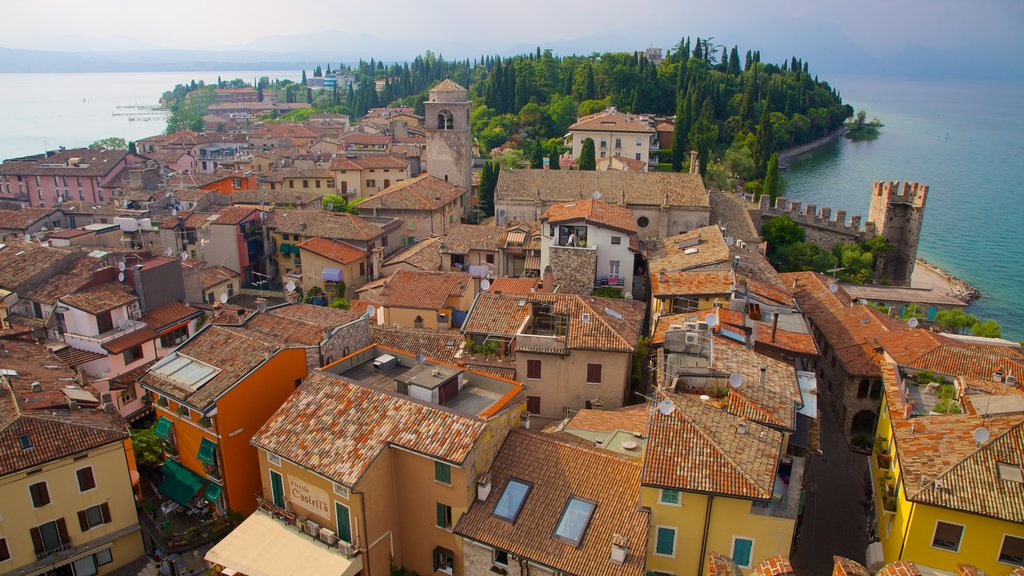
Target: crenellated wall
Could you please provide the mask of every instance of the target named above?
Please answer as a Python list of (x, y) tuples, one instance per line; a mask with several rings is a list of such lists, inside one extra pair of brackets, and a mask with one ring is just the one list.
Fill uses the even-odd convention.
[(910, 285), (912, 273), (915, 265), (926, 200), (929, 187), (919, 182), (874, 182), (869, 212), (869, 220), (878, 226), (878, 233), (892, 243), (896, 248), (880, 257), (877, 263), (877, 272), (880, 276), (892, 279), (894, 284), (903, 285)]
[(773, 206), (768, 195), (763, 195), (758, 203), (751, 193), (745, 197), (749, 203), (759, 204), (759, 224), (763, 225), (772, 218), (783, 215), (787, 215), (805, 230), (807, 240), (828, 248), (839, 242), (850, 242), (870, 238), (877, 234), (876, 226), (870, 221), (862, 226), (862, 216), (852, 216), (847, 223), (847, 212), (841, 209), (834, 212), (831, 207), (819, 208), (813, 204), (804, 205), (798, 201), (790, 201), (786, 198), (779, 196)]

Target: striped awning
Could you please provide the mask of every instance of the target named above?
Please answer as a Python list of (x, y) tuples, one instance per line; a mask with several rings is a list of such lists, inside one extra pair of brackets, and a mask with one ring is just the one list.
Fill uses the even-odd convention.
[(541, 265), (539, 256), (527, 256), (525, 260), (524, 268), (530, 270), (540, 270)]
[(523, 231), (513, 231), (508, 233), (506, 241), (508, 245), (516, 244), (520, 245), (524, 243), (526, 238), (526, 233)]

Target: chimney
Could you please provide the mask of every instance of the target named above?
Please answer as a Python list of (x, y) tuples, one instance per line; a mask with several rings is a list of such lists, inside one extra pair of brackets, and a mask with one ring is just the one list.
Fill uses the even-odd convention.
[(773, 312), (772, 323), (771, 336), (770, 341), (774, 343), (776, 340), (776, 336), (778, 324), (779, 316), (779, 312)]
[(543, 275), (543, 283), (542, 287), (541, 292), (546, 293), (552, 293), (554, 289), (554, 277), (552, 269), (550, 265), (544, 268)]
[(699, 172), (698, 159), (698, 152), (692, 148), (690, 151), (690, 166), (689, 173), (694, 174)]
[(767, 366), (761, 366), (760, 369), (759, 381), (759, 385), (762, 387), (765, 385), (767, 369)]
[(128, 188), (134, 190), (141, 190), (143, 187), (143, 170), (140, 168), (136, 169), (132, 169), (128, 171)]
[(477, 500), (484, 503), (490, 495), (492, 485), (490, 476), (486, 474), (482, 474), (477, 479)]
[(624, 564), (629, 552), (627, 539), (622, 535), (617, 533), (613, 535), (611, 546), (611, 552), (610, 559), (613, 564), (620, 566)]

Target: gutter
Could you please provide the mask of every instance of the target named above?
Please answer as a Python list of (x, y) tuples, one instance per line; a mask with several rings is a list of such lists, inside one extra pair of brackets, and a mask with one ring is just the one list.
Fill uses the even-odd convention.
[(708, 495), (708, 502), (706, 508), (706, 512), (702, 539), (700, 555), (700, 561), (698, 574), (704, 574), (704, 563), (707, 544), (707, 539), (709, 530), (709, 526), (714, 497), (713, 495)]

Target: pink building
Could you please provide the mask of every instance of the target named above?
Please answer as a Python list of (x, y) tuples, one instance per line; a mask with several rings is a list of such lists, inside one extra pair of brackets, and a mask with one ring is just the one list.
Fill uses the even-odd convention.
[(0, 165), (0, 199), (8, 199), (27, 203), (31, 206), (48, 207), (66, 201), (78, 201), (99, 204), (106, 203), (111, 197), (113, 188), (110, 184), (128, 165), (138, 162), (140, 158), (125, 151), (104, 151), (85, 149), (72, 149), (53, 152), (47, 154), (9, 160)]

